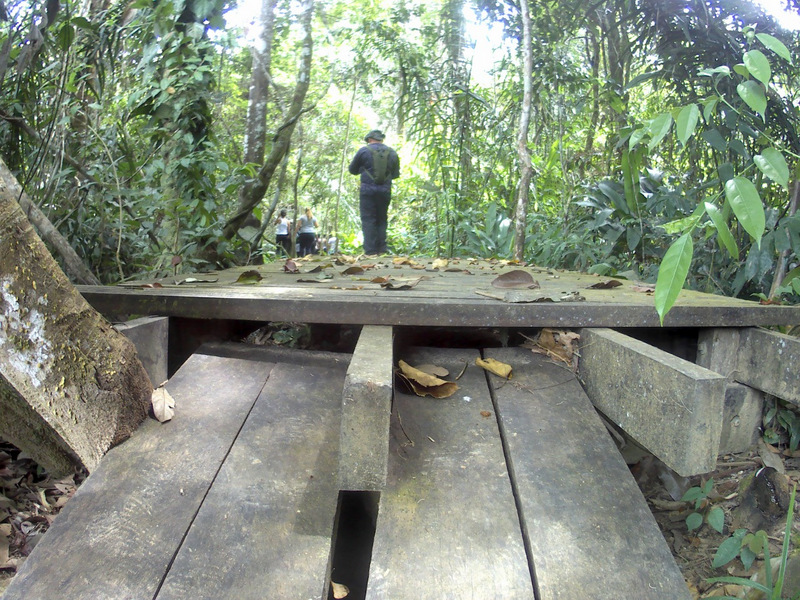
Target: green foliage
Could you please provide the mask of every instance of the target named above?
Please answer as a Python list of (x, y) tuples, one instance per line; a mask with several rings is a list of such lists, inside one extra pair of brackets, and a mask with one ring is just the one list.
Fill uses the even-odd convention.
[(800, 416), (792, 405), (775, 398), (770, 398), (771, 404), (764, 414), (763, 419), (763, 437), (765, 442), (774, 445), (787, 443), (790, 451), (794, 452), (800, 445)]
[(687, 516), (686, 521), (688, 530), (692, 531), (701, 527), (704, 522), (721, 534), (724, 527), (724, 511), (718, 506), (712, 506), (709, 500), (709, 496), (713, 490), (713, 479), (709, 478), (701, 487), (695, 486), (686, 491), (680, 501), (694, 503), (694, 511)]
[[(734, 552), (738, 543), (740, 553), (747, 551), (750, 565), (756, 553), (760, 547), (763, 551), (764, 560), (763, 583), (740, 577), (721, 577), (709, 579), (709, 583), (732, 583), (756, 590), (763, 593), (768, 600), (781, 600), (782, 596), (791, 541), (791, 531), (794, 514), (796, 491), (796, 485), (792, 491), (787, 516), (777, 577), (773, 580), (768, 538), (765, 532), (760, 531), (755, 534), (745, 534), (745, 530), (739, 530), (721, 545), (714, 559), (714, 566), (719, 568), (737, 556)], [(798, 600), (800, 592), (791, 599)]]

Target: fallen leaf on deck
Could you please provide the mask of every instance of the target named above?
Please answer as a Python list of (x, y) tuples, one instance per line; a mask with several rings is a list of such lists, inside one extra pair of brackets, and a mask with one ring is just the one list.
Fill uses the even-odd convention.
[(363, 286), (353, 286), (347, 287), (335, 286), (331, 286), (330, 289), (344, 290), (351, 291), (358, 291), (363, 289)]
[(655, 289), (655, 287), (650, 285), (636, 285), (632, 287), (633, 291), (641, 293), (654, 293)]
[(345, 598), (349, 595), (350, 591), (346, 585), (338, 583), (331, 581), (332, 592), (334, 599), (339, 600)]
[(397, 290), (406, 290), (411, 289), (417, 285), (422, 279), (421, 277), (413, 280), (405, 279), (406, 280), (396, 279), (397, 280), (391, 279), (386, 282), (381, 284), (382, 289)]
[(506, 379), (510, 379), (512, 375), (512, 367), (509, 365), (496, 360), (492, 358), (483, 359), (479, 358), (476, 358), (475, 364), (480, 367), (488, 371)]
[(559, 301), (566, 302), (573, 302), (586, 301), (585, 297), (578, 292), (574, 291), (561, 296)]
[(218, 278), (209, 279), (205, 279), (190, 277), (184, 278), (186, 279), (176, 281), (174, 284), (179, 285), (187, 283), (214, 283), (218, 281)]
[(355, 275), (364, 273), (364, 269), (359, 266), (355, 265), (348, 268), (343, 271), (342, 272), (343, 275)]
[(163, 288), (163, 285), (157, 282), (153, 282), (155, 283), (143, 284), (140, 286), (143, 288)]
[(449, 263), (450, 262), (446, 259), (438, 258), (434, 260), (433, 261), (431, 267), (433, 269), (443, 269), (447, 267)]
[(404, 265), (414, 266), (420, 264), (414, 260), (407, 257), (395, 257), (392, 259), (392, 263), (397, 266)]
[(388, 283), (390, 281), (390, 277), (386, 276), (379, 276), (370, 280), (371, 283), (375, 283), (380, 284)]
[(294, 273), (298, 273), (299, 269), (296, 262), (288, 258), (283, 266), (283, 272)]
[(401, 360), (398, 362), (399, 368), (397, 373), (407, 384), (416, 395), (421, 396), (429, 395), (435, 398), (446, 398), (453, 395), (459, 388), (456, 383), (446, 381), (415, 368)]
[(446, 377), (449, 375), (449, 371), (445, 368), (436, 365), (430, 364), (425, 364), (421, 365), (417, 365), (416, 369), (437, 377)]
[(536, 337), (532, 339), (525, 337), (528, 341), (522, 344), (522, 346), (530, 349), (535, 353), (539, 353), (561, 361), (571, 367), (574, 372), (577, 368), (577, 344), (580, 339), (580, 335), (574, 332), (547, 328), (543, 328)]
[[(242, 273), (238, 278), (235, 283), (246, 284), (254, 284), (262, 280), (263, 278), (258, 271), (254, 270), (249, 270)], [(286, 271), (286, 264), (284, 267)]]
[(158, 387), (152, 394), (152, 400), (153, 411), (156, 419), (163, 423), (172, 419), (174, 414), (175, 401), (164, 387)]
[(621, 286), (623, 284), (618, 280), (608, 280), (606, 281), (602, 281), (591, 285), (586, 289), (610, 289)]
[(534, 280), (531, 274), (526, 271), (518, 270), (514, 270), (503, 274), (494, 279), (491, 283), (492, 287), (503, 288), (517, 288), (536, 289), (540, 287), (538, 282)]
[(484, 410), (480, 412), (481, 416), (487, 418), (491, 416), (491, 412), (489, 411)]

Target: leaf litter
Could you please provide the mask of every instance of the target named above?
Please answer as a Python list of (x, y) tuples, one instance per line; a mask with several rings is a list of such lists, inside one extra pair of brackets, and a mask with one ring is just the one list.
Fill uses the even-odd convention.
[(526, 341), (521, 345), (535, 353), (542, 354), (557, 361), (565, 363), (573, 372), (577, 372), (579, 354), (578, 347), (580, 335), (572, 331), (547, 328), (542, 328), (534, 338), (523, 335)]
[(429, 396), (439, 399), (447, 398), (453, 395), (460, 387), (454, 382), (447, 381), (412, 366), (402, 360), (398, 360), (397, 377), (404, 382), (408, 388), (420, 397)]

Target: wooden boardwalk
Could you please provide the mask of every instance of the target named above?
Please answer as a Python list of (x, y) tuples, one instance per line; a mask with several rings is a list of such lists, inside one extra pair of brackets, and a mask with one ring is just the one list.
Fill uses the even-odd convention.
[[(317, 257), (307, 261), (297, 261), (298, 273), (284, 272), (283, 262), (203, 274), (187, 274), (146, 282), (131, 282), (121, 286), (79, 286), (80, 291), (93, 306), (105, 315), (158, 315), (207, 319), (236, 319), (254, 321), (283, 321), (366, 325), (480, 327), (660, 327), (651, 291), (636, 282), (564, 271), (518, 266), (501, 261), (451, 260), (447, 264), (430, 259), (400, 259), (389, 257), (337, 263), (335, 257)], [(754, 302), (684, 290), (664, 322), (667, 327), (716, 327), (774, 325), (795, 325), (800, 323), (800, 307), (764, 306)], [(497, 277), (513, 271), (527, 273), (538, 288), (498, 288), (491, 284)], [(244, 278), (251, 283), (236, 283), (243, 273), (256, 271), (261, 279)]]
[(327, 599), (330, 579), (361, 591), (356, 597), (394, 600), (459, 598), (641, 600), (688, 597), (688, 591), (640, 493), (572, 373), (526, 351), (495, 352), (498, 358), (514, 361), (517, 383), (500, 385), (473, 364), (479, 350), (406, 349), (402, 356), (415, 363), (434, 361), (456, 373), (467, 365), (454, 397), (437, 400), (395, 391), (386, 489), (380, 495), (366, 571), (357, 575), (336, 569), (335, 537), (349, 535), (337, 527), (337, 468), (342, 392), (350, 355), (285, 350), (230, 344), (204, 346), (167, 384), (176, 401), (176, 417), (165, 425), (149, 420), (130, 440), (111, 450), (64, 509), (6, 591), (4, 600), (86, 599)]

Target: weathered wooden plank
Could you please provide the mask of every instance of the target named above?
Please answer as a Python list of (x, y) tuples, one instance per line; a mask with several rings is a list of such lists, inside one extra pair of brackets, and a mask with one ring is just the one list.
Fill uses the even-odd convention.
[[(367, 595), (368, 599), (458, 600), (464, 598), (533, 599), (533, 590), (514, 500), (487, 385), (481, 369), (471, 365), (459, 381), (460, 390), (448, 399), (423, 398), (399, 392), (395, 395), (387, 489), (381, 496)], [(419, 349), (399, 357), (411, 364), (434, 363), (449, 369), (454, 377), (467, 363), (472, 364), (478, 355), (476, 351)]]
[(708, 364), (709, 368), (749, 386), (796, 404), (800, 404), (800, 377), (798, 377), (798, 365), (800, 365), (800, 339), (776, 332), (758, 328), (740, 328), (742, 329), (710, 330), (700, 332), (698, 343), (698, 364)]
[(385, 488), (388, 465), (389, 435), (393, 376), (392, 327), (364, 326), (362, 330), (346, 377), (342, 400), (339, 472), (340, 490), (353, 490), (379, 491)]
[(138, 357), (147, 372), (153, 387), (156, 388), (168, 379), (168, 354), (169, 342), (168, 338), (169, 326), (168, 317), (142, 317), (114, 325), (115, 329), (122, 333), (133, 342), (136, 348)]
[(635, 440), (683, 476), (709, 472), (715, 468), (720, 441), (726, 381), (723, 376), (616, 331), (600, 328), (581, 330), (580, 376), (589, 397), (595, 406), (623, 429)]
[(638, 600), (687, 599), (691, 596), (641, 493), (604, 426), (574, 375), (568, 370), (526, 350), (507, 348), (486, 350), (486, 355), (513, 366), (513, 377), (508, 383), (492, 376), (498, 413), (505, 440), (525, 531), (530, 544), (539, 600)]
[(250, 360), (222, 358), (200, 354), (194, 355), (169, 382), (167, 388), (176, 401), (176, 418), (165, 424), (147, 420), (128, 441), (110, 451), (67, 504), (5, 592), (4, 600), (44, 600), (57, 596), (74, 600), (111, 600), (152, 598), (159, 585), (214, 477), (270, 372), (273, 364), (259, 361), (255, 351)]
[(347, 363), (330, 359), (304, 364), (297, 353), (288, 353), (287, 362), (276, 365), (194, 522), (158, 595), (157, 599), (260, 600), (264, 598), (320, 599), (326, 589), (326, 577), (338, 492), (336, 482), (341, 396)]

